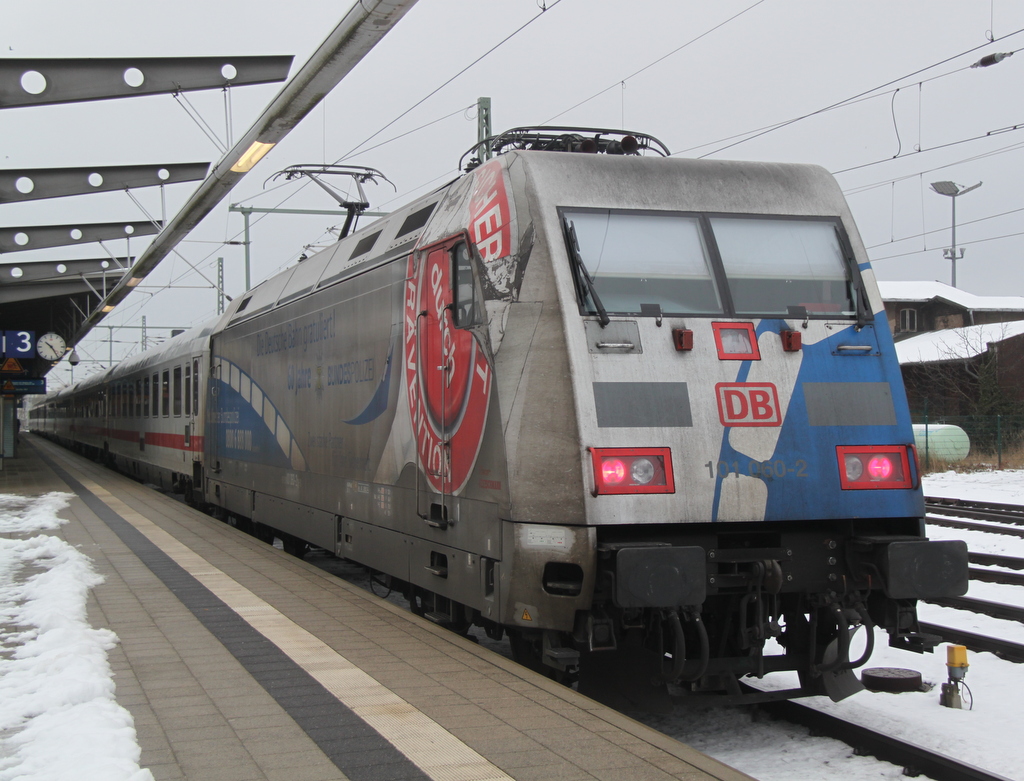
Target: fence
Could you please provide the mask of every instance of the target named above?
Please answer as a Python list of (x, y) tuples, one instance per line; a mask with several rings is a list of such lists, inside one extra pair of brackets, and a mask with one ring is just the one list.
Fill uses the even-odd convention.
[[(953, 415), (929, 416), (927, 412), (912, 414), (912, 421), (915, 425), (918, 453), (923, 467), (926, 471), (958, 462), (973, 468), (987, 468), (996, 469), (1024, 467), (1024, 415), (977, 415), (957, 416)], [(963, 430), (969, 440), (969, 454), (963, 458), (951, 457), (944, 440), (951, 436), (949, 432), (941, 430), (943, 426), (955, 426)]]

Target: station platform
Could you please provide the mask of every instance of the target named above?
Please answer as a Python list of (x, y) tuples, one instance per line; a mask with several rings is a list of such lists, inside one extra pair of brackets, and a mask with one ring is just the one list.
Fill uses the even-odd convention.
[(665, 781), (669, 779), (739, 781), (751, 778), (635, 721), (166, 496), (37, 437), (22, 434), (18, 458), (3, 460), (0, 493), (35, 495), (57, 490), (75, 495), (61, 515), (70, 521), (54, 532), (89, 556), (105, 581), (91, 591), (89, 623), (115, 631), (121, 643), (109, 653), (118, 702), (132, 714), (142, 752), (141, 763), (159, 780), (399, 781), (428, 778), (437, 781), (546, 780)]

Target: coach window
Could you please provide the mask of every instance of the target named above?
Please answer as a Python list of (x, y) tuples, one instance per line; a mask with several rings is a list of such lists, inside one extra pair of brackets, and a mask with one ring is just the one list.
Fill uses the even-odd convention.
[(184, 412), (186, 416), (190, 416), (192, 408), (191, 364), (186, 362), (184, 369)]
[(137, 418), (142, 416), (142, 398), (143, 400), (142, 391), (142, 379), (136, 379), (135, 384), (135, 417)]
[(159, 374), (155, 372), (152, 376), (152, 417), (157, 418), (159, 415)]
[(200, 375), (200, 363), (198, 359), (193, 359), (193, 411), (197, 416), (199, 413), (199, 397)]
[(181, 417), (182, 413), (182, 368), (180, 366), (173, 368), (173, 413), (174, 417)]
[(455, 282), (453, 288), (454, 319), (456, 327), (465, 327), (473, 324), (475, 319), (475, 289), (472, 259), (466, 242), (461, 242), (451, 249)]
[(161, 413), (163, 417), (170, 417), (170, 370), (164, 370), (162, 374), (161, 393)]
[(142, 417), (150, 417), (150, 380), (147, 375), (142, 381), (143, 385), (142, 402)]

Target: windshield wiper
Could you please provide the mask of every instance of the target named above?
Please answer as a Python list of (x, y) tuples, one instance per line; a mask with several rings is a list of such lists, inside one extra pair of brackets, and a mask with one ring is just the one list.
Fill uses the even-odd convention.
[[(588, 293), (599, 315), (599, 321), (602, 328), (608, 325), (610, 319), (597, 292), (594, 280), (589, 273), (580, 254), (578, 240), (575, 229), (574, 223), (563, 217), (563, 227), (570, 257), (577, 270), (577, 290), (582, 302)], [(581, 281), (585, 286), (585, 290), (580, 286)]]

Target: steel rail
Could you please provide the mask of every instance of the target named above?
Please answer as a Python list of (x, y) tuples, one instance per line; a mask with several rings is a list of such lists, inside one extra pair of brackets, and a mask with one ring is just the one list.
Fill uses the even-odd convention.
[(926, 497), (925, 502), (927, 511), (945, 515), (1019, 525), (1024, 525), (1024, 506), (985, 502), (976, 502), (964, 500), (943, 499)]
[(950, 505), (959, 507), (1016, 513), (1024, 516), (1024, 505), (986, 501), (971, 500), (959, 498), (937, 497), (925, 497), (925, 501), (928, 503)]
[(1006, 777), (886, 734), (875, 731), (793, 701), (780, 701), (760, 704), (759, 708), (781, 719), (807, 727), (816, 735), (840, 740), (853, 748), (857, 754), (866, 754), (903, 767), (905, 775), (925, 774), (936, 781), (1010, 781)]
[(969, 559), (970, 563), (984, 566), (992, 566), (1003, 567), (1007, 569), (1024, 570), (1024, 558), (994, 554), (973, 552), (969, 552)]
[(919, 627), (921, 632), (939, 636), (946, 642), (962, 645), (975, 652), (989, 652), (1005, 660), (1018, 663), (1024, 663), (1024, 645), (1005, 640), (990, 637), (942, 625), (920, 622)]
[(978, 523), (931, 515), (927, 515), (925, 519), (927, 524), (952, 528), (1021, 537), (1024, 538), (1024, 528), (1020, 528), (1014, 525), (986, 523)]
[(978, 613), (999, 619), (1016, 621), (1024, 623), (1024, 607), (1017, 606), (966, 597), (944, 597), (922, 600), (930, 604)]
[(972, 580), (1008, 585), (1024, 586), (1024, 573), (1008, 572), (985, 568), (969, 567), (969, 578)]

